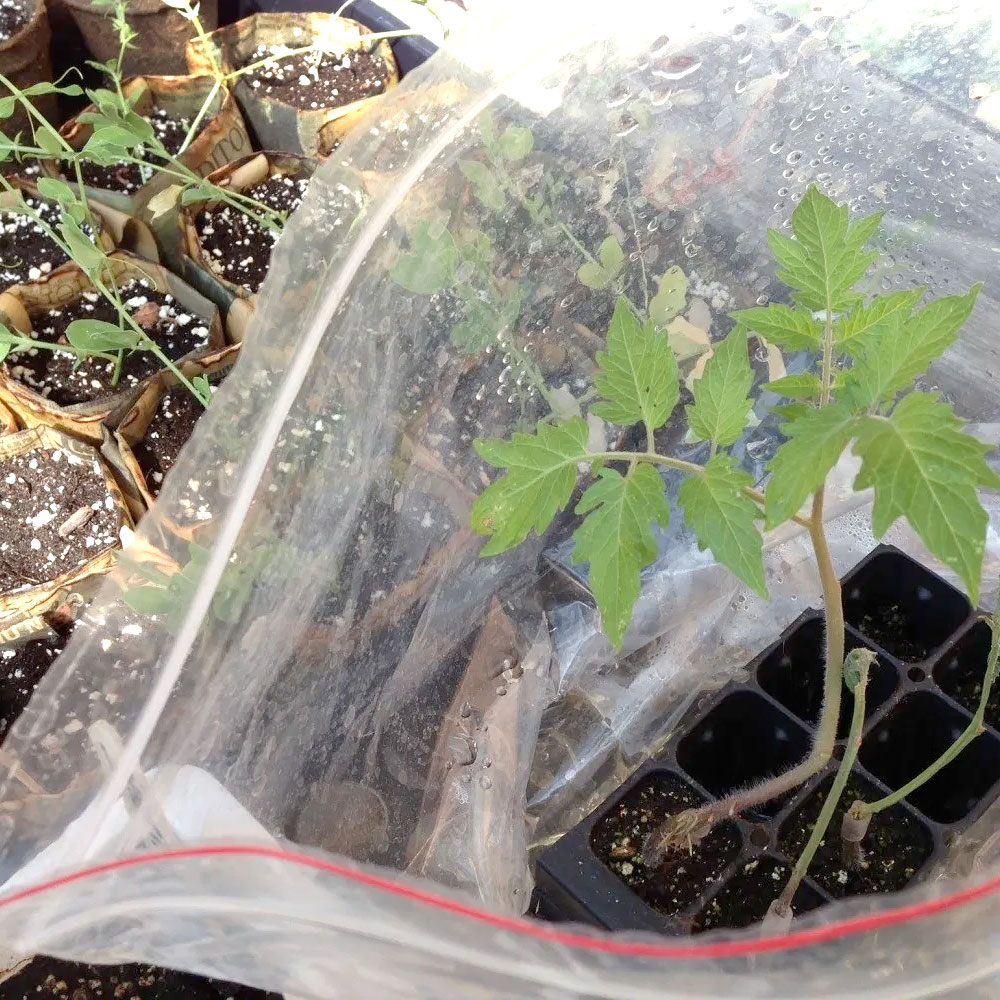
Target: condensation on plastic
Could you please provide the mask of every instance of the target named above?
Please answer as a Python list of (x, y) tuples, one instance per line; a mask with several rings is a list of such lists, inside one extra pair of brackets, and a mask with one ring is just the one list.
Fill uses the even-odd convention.
[[(610, 232), (625, 245), (630, 293), (643, 298), (668, 266), (682, 266), (723, 336), (726, 312), (774, 292), (763, 228), (786, 224), (791, 205), (813, 179), (860, 211), (886, 210), (887, 258), (871, 286), (891, 288), (916, 278), (939, 293), (987, 283), (967, 331), (929, 378), (990, 441), (1000, 440), (996, 334), (1000, 150), (968, 94), (998, 83), (997, 25), (986, 7), (881, 3), (749, 5), (555, 2), (488, 11), (394, 92), (318, 172), (278, 251), (239, 364), (213, 400), (130, 551), (188, 562), (190, 531), (211, 553), (188, 603), (167, 627), (128, 610), (110, 583), (6, 740), (0, 804), (0, 938), (12, 953), (47, 952), (90, 961), (150, 960), (307, 997), (802, 997), (892, 997), (997, 995), (1000, 874), (991, 812), (956, 846), (947, 875), (893, 896), (847, 900), (800, 918), (786, 939), (759, 938), (759, 930), (674, 940), (546, 925), (526, 919), (531, 851), (567, 829), (649, 753), (661, 747), (700, 691), (719, 686), (818, 595), (803, 534), (789, 528), (767, 539), (770, 604), (751, 599), (675, 524), (663, 532), (622, 657), (612, 656), (565, 544), (566, 522), (501, 559), (479, 560), (467, 517), (483, 472), (471, 449), (473, 436), (504, 434), (585, 393), (613, 297), (579, 284), (580, 244), (593, 251)], [(488, 233), (503, 296), (525, 295), (519, 320), (486, 355), (470, 356), (452, 342), (451, 329), (465, 316), (453, 297), (407, 293), (390, 274), (420, 221)], [(510, 193), (476, 199), (466, 161), (483, 161), (480, 116), (488, 108), (497, 127), (530, 126), (535, 148), (511, 169), (526, 196), (545, 190), (564, 228), (529, 225)], [(852, 496), (850, 458), (834, 472), (828, 524), (841, 571), (869, 549), (867, 496)], [(777, 442), (763, 402), (737, 456), (758, 476)], [(1000, 508), (992, 501), (984, 600), (992, 600), (1000, 564)], [(911, 534), (897, 526), (890, 540), (925, 559)], [(47, 792), (31, 795), (16, 778), (15, 763)], [(508, 352), (522, 342), (536, 368)]]

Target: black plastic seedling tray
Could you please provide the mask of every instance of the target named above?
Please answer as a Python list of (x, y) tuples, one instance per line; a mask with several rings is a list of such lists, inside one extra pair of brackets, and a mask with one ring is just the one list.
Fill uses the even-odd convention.
[[(665, 815), (721, 796), (778, 772), (806, 756), (822, 702), (823, 615), (808, 610), (749, 665), (747, 682), (732, 683), (697, 706), (665, 753), (644, 765), (602, 805), (538, 857), (534, 912), (547, 919), (581, 921), (612, 930), (643, 929), (676, 934), (744, 924), (763, 917), (767, 905), (782, 889), (837, 768), (835, 760), (794, 793), (721, 824), (690, 852), (680, 852), (657, 871), (646, 871), (637, 856), (644, 832)], [(957, 589), (895, 548), (880, 545), (842, 580), (849, 649), (864, 645), (879, 655), (869, 679), (862, 747), (840, 810), (857, 796), (872, 800), (905, 783), (940, 755), (966, 727), (978, 702), (990, 641), (990, 630)], [(932, 780), (874, 820), (865, 842), (891, 845), (868, 870), (839, 869), (838, 818), (793, 903), (799, 913), (851, 894), (895, 890), (925, 874), (941, 857), (950, 838), (973, 823), (1000, 792), (1000, 694), (989, 705), (986, 731)], [(852, 697), (845, 692), (838, 733), (838, 757), (852, 711)], [(748, 898), (762, 898), (761, 913), (748, 913)]]

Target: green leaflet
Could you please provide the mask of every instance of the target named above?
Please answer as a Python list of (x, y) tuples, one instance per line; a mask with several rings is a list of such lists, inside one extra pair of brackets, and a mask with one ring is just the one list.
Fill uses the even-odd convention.
[(719, 454), (710, 459), (701, 475), (691, 475), (682, 482), (678, 496), (687, 525), (693, 530), (701, 548), (710, 548), (717, 561), (764, 598), (768, 597), (762, 557), (762, 537), (755, 522), (761, 517), (758, 506), (742, 492), (752, 481), (750, 475), (737, 467), (732, 456)]
[(828, 310), (834, 313), (844, 312), (860, 301), (862, 295), (852, 290), (878, 255), (873, 252), (866, 252), (862, 249), (881, 223), (881, 213), (850, 223), (847, 205), (837, 205), (812, 184), (792, 214), (793, 239), (772, 230), (768, 232), (768, 241), (775, 256), (782, 268), (776, 276), (792, 289), (795, 301), (810, 310)]
[(622, 271), (624, 264), (624, 253), (618, 241), (614, 237), (610, 236), (603, 241), (599, 250), (599, 259), (585, 262), (578, 270), (577, 277), (586, 286), (596, 290), (604, 289), (613, 285)]
[(837, 320), (834, 325), (834, 343), (837, 351), (857, 356), (866, 341), (866, 337), (874, 332), (882, 331), (892, 322), (908, 316), (924, 294), (925, 289), (921, 288), (891, 293), (874, 299), (870, 304), (860, 304), (848, 314)]
[(846, 403), (836, 402), (819, 409), (811, 409), (782, 426), (782, 431), (789, 438), (779, 449), (769, 464), (771, 475), (766, 487), (765, 523), (768, 529), (773, 529), (796, 514), (811, 494), (817, 490), (840, 457), (856, 430), (858, 419)]
[(787, 375), (772, 382), (766, 383), (763, 388), (776, 394), (792, 399), (819, 399), (821, 392), (821, 382), (817, 375), (808, 373)]
[(506, 196), (503, 189), (488, 165), (475, 160), (465, 159), (458, 161), (459, 168), (472, 185), (475, 197), (488, 209), (495, 211), (502, 211), (506, 204)]
[(392, 271), (392, 278), (409, 291), (421, 294), (432, 294), (450, 286), (454, 282), (456, 269), (460, 259), (460, 252), (449, 230), (421, 220), (415, 227), (410, 237), (411, 252), (400, 256), (396, 261)]
[(717, 347), (705, 367), (704, 374), (693, 383), (694, 403), (687, 406), (686, 410), (691, 430), (700, 437), (717, 445), (730, 445), (737, 439), (746, 427), (748, 414), (752, 404), (748, 396), (753, 377), (747, 354), (747, 335), (744, 328), (737, 326)]
[(664, 327), (681, 312), (686, 302), (688, 285), (687, 277), (682, 269), (676, 265), (669, 268), (658, 280), (658, 290), (649, 304), (649, 316), (656, 327)]
[(642, 325), (621, 296), (617, 301), (608, 332), (608, 351), (597, 353), (598, 370), (594, 377), (594, 384), (604, 401), (592, 406), (592, 412), (606, 420), (625, 425), (644, 423), (654, 431), (667, 421), (679, 398), (679, 380), (677, 363), (666, 334), (654, 332), (651, 324)]
[(983, 487), (1000, 490), (1000, 479), (983, 458), (989, 447), (961, 431), (963, 423), (935, 394), (915, 392), (902, 399), (889, 417), (867, 417), (862, 420), (853, 451), (863, 460), (854, 488), (874, 487), (875, 496), (872, 520), (874, 534), (880, 538), (900, 516), (906, 517), (928, 549), (960, 576), (974, 605), (978, 599), (988, 516), (978, 500), (977, 489)]
[(864, 410), (881, 400), (893, 397), (897, 392), (910, 386), (916, 377), (926, 371), (929, 365), (951, 345), (971, 312), (982, 286), (977, 284), (964, 295), (942, 297), (931, 302), (908, 319), (901, 311), (897, 311), (887, 327), (879, 333), (871, 332), (858, 347), (859, 356), (847, 379), (846, 396), (858, 410)]
[(491, 465), (508, 470), (507, 474), (488, 487), (477, 499), (472, 509), (471, 526), (476, 534), (491, 536), (481, 551), (482, 556), (495, 555), (520, 544), (533, 529), (539, 534), (545, 531), (557, 513), (568, 504), (577, 476), (576, 464), (589, 459), (587, 444), (589, 431), (587, 422), (580, 417), (551, 424), (539, 423), (535, 434), (518, 433), (509, 441), (495, 439), (475, 442), (476, 451)]
[(576, 513), (588, 515), (575, 533), (572, 558), (575, 563), (589, 562), (589, 582), (601, 613), (603, 630), (616, 648), (620, 647), (639, 593), (641, 570), (655, 560), (657, 549), (650, 525), (654, 522), (662, 526), (669, 525), (670, 512), (661, 478), (652, 466), (641, 463), (624, 476), (608, 467), (600, 470), (598, 480), (587, 489), (576, 508)]
[(755, 307), (737, 311), (729, 315), (740, 325), (759, 334), (767, 340), (789, 351), (808, 350), (818, 350), (822, 347), (823, 329), (822, 323), (814, 318), (809, 310), (800, 307), (794, 308), (778, 302), (764, 307)]

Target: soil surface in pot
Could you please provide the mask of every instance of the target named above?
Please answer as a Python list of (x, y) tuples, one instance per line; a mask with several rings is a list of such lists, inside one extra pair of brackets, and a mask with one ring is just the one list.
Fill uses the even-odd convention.
[(689, 851), (683, 850), (669, 856), (657, 870), (651, 870), (642, 863), (641, 854), (646, 835), (668, 816), (703, 803), (702, 797), (678, 777), (654, 772), (617, 802), (595, 826), (591, 836), (591, 846), (598, 858), (626, 885), (655, 910), (666, 915), (676, 914), (694, 902), (718, 880), (740, 851), (741, 837), (735, 825), (727, 822), (719, 824)]
[[(7, 211), (0, 213), (0, 223), (3, 229), (0, 239), (0, 283), (6, 286), (40, 280), (69, 259), (59, 246), (50, 238), (32, 215)], [(25, 202), (50, 228), (57, 229), (61, 213), (57, 206), (28, 194), (24, 194)], [(92, 230), (85, 224), (83, 228), (92, 239)]]
[[(76, 354), (48, 349), (35, 349), (10, 354), (6, 362), (11, 376), (59, 406), (65, 406), (97, 400), (109, 394), (136, 387), (141, 381), (161, 370), (164, 366), (150, 350), (139, 350), (126, 354), (118, 381), (114, 383), (115, 363), (104, 358), (90, 357), (80, 362)], [(132, 279), (120, 289), (121, 296), (131, 315), (167, 356), (176, 361), (191, 352), (205, 348), (209, 340), (209, 327), (201, 317), (193, 316), (168, 293), (160, 293), (142, 279)], [(34, 315), (32, 338), (50, 343), (65, 343), (64, 334), (70, 322), (79, 319), (95, 319), (117, 324), (118, 316), (115, 307), (97, 292), (85, 292), (76, 302)]]
[[(128, 194), (133, 193), (154, 176), (154, 168), (126, 162), (110, 165), (101, 165), (91, 162), (83, 162), (82, 167), (83, 178), (88, 185), (99, 189), (116, 191)], [(191, 125), (191, 119), (174, 117), (163, 109), (157, 109), (145, 119), (150, 122), (156, 137), (166, 150), (174, 156), (178, 153)], [(146, 156), (153, 163), (166, 161), (147, 151)]]
[(71, 625), (33, 639), (0, 648), (0, 742), (2, 742), (10, 728), (23, 711), (37, 686), (55, 659), (64, 648), (72, 632)]
[(315, 110), (341, 107), (384, 92), (389, 81), (390, 71), (383, 58), (361, 49), (352, 49), (339, 55), (316, 50), (281, 58), (269, 58), (293, 51), (295, 47), (273, 44), (259, 46), (245, 62), (244, 66), (268, 59), (262, 66), (245, 74), (244, 78), (255, 93), (290, 105), (301, 110)]
[[(132, 448), (151, 494), (156, 497), (166, 475), (173, 466), (182, 448), (190, 437), (200, 416), (205, 412), (204, 406), (184, 386), (176, 386), (164, 393), (142, 440)], [(226, 373), (220, 373), (210, 377), (210, 384), (213, 388), (223, 381)]]
[(0, 43), (10, 40), (30, 22), (33, 3), (29, 0), (0, 0)]
[[(203, 209), (198, 215), (195, 223), (199, 241), (217, 274), (231, 283), (242, 286), (253, 292), (258, 291), (267, 275), (273, 250), (281, 234), (264, 228), (247, 215), (229, 206), (221, 204), (216, 207)], [(245, 195), (253, 198), (274, 210), (290, 214), (298, 208), (308, 188), (309, 178), (302, 174), (272, 176), (244, 191)]]
[(2, 985), (3, 1000), (280, 1000), (277, 996), (247, 987), (204, 978), (187, 973), (143, 965), (97, 966), (84, 965), (46, 957), (38, 957), (25, 969)]
[[(896, 891), (908, 884), (931, 854), (933, 847), (929, 832), (917, 818), (899, 805), (874, 815), (863, 844), (864, 855), (859, 866), (845, 861), (839, 833), (843, 814), (855, 800), (873, 801), (881, 797), (881, 793), (861, 777), (852, 774), (809, 871), (809, 876), (835, 898), (857, 895)], [(786, 822), (780, 832), (779, 847), (790, 857), (798, 857), (805, 846), (833, 780), (832, 776), (815, 790)]]
[(915, 635), (910, 627), (908, 615), (901, 606), (893, 604), (876, 604), (858, 620), (857, 628), (869, 638), (893, 655), (907, 662), (919, 662), (930, 656), (934, 648)]
[[(772, 901), (784, 890), (793, 869), (787, 864), (766, 855), (746, 862), (693, 921), (692, 929), (695, 933), (722, 927), (737, 929), (749, 926), (763, 920)], [(822, 898), (807, 886), (801, 886), (793, 899), (793, 914), (804, 912), (821, 904)]]
[[(79, 567), (105, 549), (118, 544), (121, 514), (108, 490), (103, 472), (96, 460), (84, 460), (61, 449), (38, 449), (0, 461), (0, 478), (4, 484), (0, 506), (0, 592), (5, 593), (44, 583)], [(81, 509), (92, 511), (84, 522), (63, 537), (58, 530)]]

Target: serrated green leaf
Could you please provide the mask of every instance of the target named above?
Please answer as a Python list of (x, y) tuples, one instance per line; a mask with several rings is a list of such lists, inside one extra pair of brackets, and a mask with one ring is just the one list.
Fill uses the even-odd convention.
[(640, 571), (656, 559), (657, 548), (650, 525), (654, 522), (662, 526), (669, 525), (670, 509), (665, 496), (663, 481), (652, 466), (641, 463), (624, 476), (608, 467), (600, 470), (598, 480), (587, 489), (576, 508), (576, 514), (586, 514), (584, 522), (574, 533), (573, 563), (589, 562), (589, 582), (600, 610), (603, 630), (616, 648), (620, 648), (640, 590)]
[(836, 402), (819, 409), (810, 409), (803, 415), (783, 425), (782, 432), (789, 438), (778, 450), (769, 464), (771, 475), (766, 488), (765, 522), (768, 529), (774, 528), (794, 516), (813, 492), (819, 487), (838, 460), (857, 429), (858, 419), (847, 404)]
[(820, 379), (817, 375), (809, 373), (803, 373), (785, 376), (772, 382), (766, 383), (762, 388), (787, 398), (798, 399), (815, 399), (819, 398), (822, 388)]
[(599, 250), (599, 260), (605, 272), (613, 279), (621, 273), (624, 263), (624, 253), (620, 244), (614, 237), (608, 236), (603, 240)]
[(591, 408), (594, 414), (612, 422), (627, 425), (643, 423), (654, 431), (667, 421), (679, 398), (679, 377), (676, 359), (665, 334), (655, 332), (650, 324), (642, 325), (622, 296), (618, 298), (608, 332), (608, 351), (597, 353), (598, 372), (594, 375), (594, 385), (604, 400)]
[(816, 185), (811, 185), (791, 215), (794, 240), (773, 230), (768, 232), (768, 241), (775, 256), (782, 268), (777, 277), (792, 289), (795, 301), (811, 310), (829, 310), (834, 313), (846, 311), (860, 301), (861, 295), (851, 289), (865, 273), (877, 255), (863, 250), (863, 246), (876, 230), (881, 220), (880, 213), (850, 225), (847, 205), (838, 205), (820, 192)]
[(482, 556), (495, 555), (520, 544), (533, 528), (539, 535), (545, 531), (558, 511), (568, 504), (577, 476), (576, 464), (588, 460), (589, 425), (581, 417), (551, 424), (539, 423), (535, 434), (518, 433), (509, 441), (499, 440), (475, 441), (476, 450), (488, 464), (508, 470), (507, 474), (487, 488), (476, 500), (471, 515), (471, 527), (476, 534), (492, 536), (480, 552)]
[(131, 329), (123, 329), (114, 324), (105, 321), (93, 319), (80, 319), (70, 322), (66, 328), (65, 335), (70, 344), (80, 350), (92, 352), (102, 352), (118, 350), (132, 350), (138, 348), (140, 341), (139, 335)]
[(717, 445), (728, 445), (737, 440), (745, 428), (752, 403), (748, 396), (753, 377), (747, 353), (747, 335), (744, 328), (737, 326), (715, 349), (713, 356), (707, 362), (702, 376), (694, 381), (692, 390), (695, 402), (686, 407), (690, 428), (696, 435)]
[(742, 490), (753, 483), (750, 475), (737, 467), (732, 456), (721, 454), (709, 459), (702, 474), (688, 476), (679, 487), (678, 500), (684, 512), (685, 520), (694, 533), (701, 549), (710, 548), (716, 560), (763, 597), (768, 597), (762, 557), (762, 536), (755, 522), (760, 518), (760, 509)]
[(750, 308), (730, 313), (731, 317), (741, 326), (790, 351), (807, 350), (817, 350), (822, 346), (823, 326), (807, 309), (774, 303), (767, 306)]
[(604, 289), (610, 285), (613, 279), (606, 273), (604, 269), (599, 263), (591, 261), (587, 261), (577, 270), (577, 276), (581, 283), (590, 288), (596, 290)]
[(163, 587), (151, 586), (138, 586), (126, 589), (122, 596), (124, 603), (133, 610), (144, 615), (159, 615), (168, 613), (173, 609), (176, 603), (176, 598), (173, 592)]
[(465, 159), (459, 161), (458, 165), (463, 174), (473, 186), (473, 192), (476, 198), (487, 208), (493, 211), (502, 211), (506, 204), (506, 196), (502, 188), (488, 165), (478, 161)]
[(688, 280), (683, 270), (678, 266), (671, 266), (658, 281), (658, 288), (649, 305), (649, 316), (656, 327), (666, 327), (680, 312), (686, 303)]
[(1000, 490), (1000, 479), (983, 458), (990, 447), (962, 432), (963, 422), (934, 394), (914, 392), (902, 399), (889, 417), (868, 417), (863, 419), (853, 450), (863, 461), (855, 486), (856, 490), (874, 486), (873, 533), (880, 538), (901, 515), (907, 519), (929, 550), (957, 573), (967, 588), (973, 606), (978, 600), (988, 518), (976, 493), (981, 486)]
[(858, 410), (865, 410), (880, 400), (890, 398), (906, 387), (951, 345), (971, 312), (982, 286), (977, 284), (964, 295), (948, 296), (932, 301), (908, 319), (902, 312), (897, 312), (881, 335), (873, 331), (867, 337), (853, 368), (847, 376), (846, 397)]
[(446, 228), (439, 230), (423, 220), (415, 226), (411, 238), (412, 253), (400, 255), (392, 270), (392, 278), (409, 291), (421, 294), (432, 294), (450, 286), (453, 282), (460, 255), (453, 238)]
[(856, 357), (866, 341), (866, 336), (883, 329), (894, 320), (908, 316), (924, 294), (925, 289), (921, 288), (891, 293), (877, 298), (867, 305), (860, 304), (850, 313), (836, 321), (834, 325), (834, 342), (837, 350)]
[(780, 417), (787, 422), (799, 419), (809, 413), (814, 408), (804, 403), (789, 403), (776, 405), (769, 408), (770, 412)]
[(530, 152), (533, 146), (534, 138), (530, 129), (519, 126), (510, 126), (500, 136), (498, 142), (498, 148), (501, 155), (506, 159), (512, 161), (518, 161), (524, 159)]

